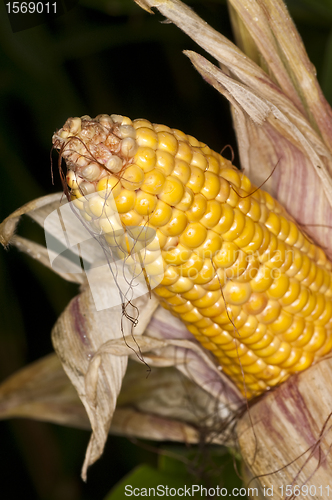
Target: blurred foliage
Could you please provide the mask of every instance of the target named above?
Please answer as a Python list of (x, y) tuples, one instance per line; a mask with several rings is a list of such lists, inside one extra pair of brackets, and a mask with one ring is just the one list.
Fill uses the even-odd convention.
[[(184, 130), (220, 151), (227, 143), (237, 150), (227, 102), (203, 81), (182, 53), (184, 49), (200, 50), (195, 44), (175, 27), (165, 23), (159, 14), (149, 15), (134, 4), (132, 0), (81, 0), (78, 5), (64, 16), (32, 29), (12, 34), (5, 10), (5, 2), (0, 4), (0, 161), (1, 181), (0, 220), (22, 204), (41, 195), (60, 190), (56, 156), (53, 157), (54, 187), (52, 183), (50, 159), (51, 139), (54, 130), (62, 126), (67, 117), (86, 114), (94, 116), (100, 113), (121, 113), (133, 118), (143, 117)], [(157, 454), (121, 438), (110, 437), (103, 458), (90, 470), (87, 486), (80, 481), (79, 473), (89, 436), (87, 432), (63, 428), (43, 423), (24, 421), (14, 421), (0, 425), (1, 453), (1, 497), (11, 500), (24, 496), (42, 500), (101, 500), (114, 485), (139, 464), (146, 464), (135, 470), (136, 476), (160, 468)], [(76, 286), (67, 283), (14, 249), (7, 252), (0, 249), (0, 374), (1, 380), (19, 368), (51, 351), (50, 331), (58, 316), (78, 290)], [(327, 98), (332, 101), (332, 0), (289, 0), (288, 5), (302, 36)], [(226, 3), (222, 0), (194, 0), (189, 3), (208, 23), (228, 37), (232, 37)], [(44, 237), (35, 225), (23, 223), (20, 230), (24, 235), (40, 240)]]

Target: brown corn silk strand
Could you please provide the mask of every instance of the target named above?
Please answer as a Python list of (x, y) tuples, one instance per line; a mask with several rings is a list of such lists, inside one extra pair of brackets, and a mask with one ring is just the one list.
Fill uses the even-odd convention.
[[(144, 247), (143, 260), (144, 278), (151, 284), (157, 272), (153, 254), (157, 241), (162, 257), (162, 280), (156, 287), (148, 285), (158, 297), (162, 306), (181, 319), (200, 343), (212, 353), (224, 371), (243, 392), (245, 383), (247, 397), (255, 396), (284, 381), (292, 374), (304, 370), (332, 350), (332, 267), (324, 252), (308, 238), (280, 204), (262, 189), (252, 186), (248, 178), (223, 157), (195, 138), (180, 131), (142, 119), (133, 120), (119, 115), (100, 115), (94, 119), (88, 117), (72, 118), (54, 135), (53, 143), (67, 163), (66, 179), (71, 199), (85, 222), (105, 236), (106, 242), (119, 259), (133, 256), (129, 242), (135, 239), (130, 228), (154, 229), (154, 241), (137, 241)], [(114, 196), (113, 207), (117, 212), (126, 243), (119, 243), (114, 236), (115, 224), (106, 191)]]

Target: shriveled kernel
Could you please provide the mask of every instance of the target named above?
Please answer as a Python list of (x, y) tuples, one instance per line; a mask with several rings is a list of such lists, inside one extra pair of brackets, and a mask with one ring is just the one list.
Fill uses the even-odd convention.
[(102, 170), (100, 166), (95, 162), (91, 162), (83, 169), (82, 173), (82, 177), (88, 181), (92, 182), (97, 180), (101, 174)]

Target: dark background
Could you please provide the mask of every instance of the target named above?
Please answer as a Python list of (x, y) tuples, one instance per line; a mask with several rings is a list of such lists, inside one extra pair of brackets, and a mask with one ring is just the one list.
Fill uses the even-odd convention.
[[(60, 128), (69, 116), (96, 115), (100, 113), (123, 114), (133, 118), (144, 117), (153, 122), (163, 123), (193, 135), (219, 152), (227, 143), (232, 145), (237, 163), (236, 145), (227, 102), (203, 81), (181, 51), (187, 49), (203, 51), (174, 26), (162, 23), (163, 18), (159, 14), (149, 15), (129, 0), (81, 0), (78, 5), (63, 16), (33, 28), (12, 33), (3, 1), (0, 6), (0, 221), (21, 205), (35, 198), (62, 189), (55, 169), (55, 185), (52, 186), (50, 160), (51, 138), (55, 129)], [(28, 497), (43, 500), (102, 500), (114, 484), (140, 462), (156, 464), (156, 455), (121, 438), (110, 437), (103, 457), (90, 471), (87, 485), (80, 482), (79, 474), (90, 433), (79, 430), (63, 428), (50, 424), (21, 420), (0, 423), (0, 498), (6, 500), (15, 500)], [(0, 381), (26, 364), (52, 352), (50, 332), (58, 316), (78, 290), (75, 286), (66, 282), (16, 250), (5, 251), (0, 248)], [(332, 0), (290, 0), (288, 4), (316, 70), (327, 99), (332, 100)], [(232, 37), (225, 0), (197, 1), (187, 2), (211, 25), (228, 37)], [(23, 224), (19, 232), (31, 238), (41, 238), (36, 226)]]

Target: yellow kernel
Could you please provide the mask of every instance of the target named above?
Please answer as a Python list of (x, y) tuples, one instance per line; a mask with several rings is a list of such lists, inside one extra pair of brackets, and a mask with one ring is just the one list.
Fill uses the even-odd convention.
[(296, 225), (291, 220), (289, 223), (289, 233), (286, 239), (285, 238), (285, 243), (286, 243), (292, 247), (293, 247), (296, 242), (298, 239), (299, 235), (299, 231)]
[(140, 224), (143, 220), (143, 217), (135, 211), (134, 210), (130, 210), (129, 212), (119, 214), (122, 224), (126, 226), (136, 226)]
[(250, 198), (249, 197), (251, 205), (250, 208), (247, 214), (253, 221), (257, 222), (260, 220), (261, 214), (260, 205), (252, 196)]
[(301, 287), (297, 280), (293, 279), (290, 279), (288, 291), (286, 293), (280, 300), (280, 302), (283, 307), (287, 306), (291, 304), (296, 300), (300, 293)]
[(121, 177), (121, 183), (124, 188), (128, 190), (134, 191), (140, 188), (143, 183), (144, 179), (144, 174), (143, 170), (137, 165), (133, 164), (127, 167), (123, 173)]
[(187, 162), (179, 159), (175, 159), (175, 163), (172, 175), (176, 177), (184, 184), (185, 184), (189, 181), (191, 174), (191, 169)]
[(263, 292), (267, 291), (272, 284), (274, 279), (274, 274), (275, 276), (274, 270), (268, 267), (269, 266), (262, 265), (258, 271), (257, 275), (250, 281), (252, 289), (255, 292)]
[[(258, 320), (257, 323), (258, 325), (255, 331), (250, 337), (242, 338), (241, 337), (241, 341), (250, 346), (255, 345), (265, 337), (267, 332), (267, 327), (264, 325), (258, 323)], [(239, 329), (239, 333), (244, 326), (244, 325)], [(249, 315), (248, 318), (250, 317)]]
[(238, 329), (238, 335), (241, 341), (243, 342), (245, 338), (251, 337), (254, 333), (258, 325), (258, 321), (255, 316), (251, 315), (249, 315), (246, 322), (245, 323), (242, 327)]
[(301, 289), (298, 298), (290, 305), (286, 307), (285, 308), (286, 311), (292, 313), (292, 314), (296, 314), (300, 313), (309, 300), (309, 293), (310, 293), (307, 288), (301, 287)]
[(197, 299), (202, 297), (206, 294), (206, 290), (199, 285), (194, 285), (194, 286), (191, 290), (187, 292), (182, 294), (183, 298), (187, 299), (188, 300), (197, 300)]
[(205, 181), (203, 186), (201, 189), (201, 193), (209, 200), (214, 200), (218, 194), (220, 189), (220, 184), (219, 177), (215, 174), (211, 172), (207, 171), (205, 173)]
[(324, 310), (323, 312), (315, 322), (315, 325), (320, 326), (324, 326), (330, 321), (332, 314), (332, 304), (330, 300), (328, 301), (326, 301), (326, 305)]
[(273, 337), (271, 342), (269, 342), (267, 346), (263, 348), (260, 349), (256, 349), (254, 345), (250, 347), (255, 351), (256, 356), (263, 357), (263, 358), (268, 357), (275, 353), (281, 346), (281, 342), (277, 337)]
[(247, 193), (241, 189), (239, 189), (237, 193), (241, 196), (239, 200), (238, 207), (244, 215), (248, 215), (249, 212), (251, 207), (251, 197), (247, 196)]
[(292, 277), (296, 275), (300, 270), (302, 266), (303, 262), (303, 256), (301, 252), (296, 248), (292, 248), (292, 264), (288, 270), (287, 269), (286, 274), (290, 277)]
[(185, 141), (183, 142), (187, 143), (188, 139), (186, 134), (182, 131), (177, 129), (172, 129), (172, 132), (179, 142), (180, 141)]
[(84, 206), (83, 197), (82, 200), (78, 199), (72, 195), (71, 197), (71, 201), (75, 207), (82, 211), (84, 210)]
[(304, 329), (302, 334), (291, 344), (296, 347), (303, 347), (309, 343), (314, 334), (314, 325), (310, 324), (307, 323)]
[(106, 198), (112, 193), (113, 197), (115, 197), (119, 195), (121, 191), (121, 186), (120, 181), (117, 177), (113, 176), (108, 176), (100, 180), (97, 184), (96, 189), (98, 193), (101, 197)]
[(205, 317), (214, 319), (224, 312), (225, 312), (225, 307), (224, 303), (222, 299), (220, 299), (213, 304), (209, 306), (203, 308), (199, 308), (200, 313)]
[(188, 221), (186, 216), (181, 210), (173, 209), (171, 218), (166, 225), (162, 226), (160, 229), (161, 232), (167, 236), (177, 236), (181, 234), (183, 232), (187, 225)]
[(280, 216), (280, 232), (279, 230), (278, 238), (284, 241), (286, 240), (289, 234), (290, 230), (290, 224), (288, 220), (283, 216)]
[(178, 146), (178, 142), (174, 136), (174, 135), (167, 131), (159, 131), (161, 132), (157, 132), (158, 140), (158, 149), (160, 149), (168, 152), (173, 155), (177, 154)]
[(224, 179), (221, 177), (219, 177), (220, 185), (219, 193), (218, 194), (215, 200), (221, 203), (225, 203), (228, 199), (231, 191), (229, 183)]
[(251, 294), (251, 288), (249, 283), (240, 283), (236, 282), (228, 281), (223, 289), (224, 297), (227, 304), (241, 305), (247, 302)]
[(224, 168), (220, 170), (220, 176), (221, 176), (232, 184), (237, 190), (241, 188), (241, 177), (239, 171), (234, 168)]
[(135, 210), (139, 215), (145, 216), (151, 214), (155, 208), (157, 203), (157, 197), (148, 193), (146, 193), (140, 190), (136, 192)]
[(245, 217), (245, 225), (243, 230), (238, 237), (234, 240), (234, 242), (238, 247), (242, 248), (246, 248), (253, 239), (255, 232), (255, 228), (256, 224), (248, 217)]
[(208, 171), (213, 173), (219, 175), (220, 165), (217, 159), (215, 158), (211, 155), (206, 155), (206, 158), (208, 162)]
[(184, 193), (182, 198), (179, 203), (175, 205), (176, 208), (183, 211), (187, 211), (188, 210), (192, 207), (194, 199), (194, 195), (191, 189), (186, 187), (185, 188)]
[(139, 147), (137, 152), (134, 158), (134, 162), (146, 173), (154, 169), (155, 168), (156, 160), (156, 153), (153, 148), (147, 147)]
[(157, 203), (156, 207), (152, 213), (149, 219), (150, 224), (155, 227), (159, 228), (167, 224), (170, 219), (172, 215), (172, 208), (167, 204), (160, 200), (158, 200)]
[(242, 232), (244, 228), (245, 224), (245, 217), (241, 211), (235, 208), (234, 211), (234, 219), (232, 225), (229, 230), (222, 234), (223, 239), (227, 241), (234, 241)]
[(215, 270), (211, 263), (211, 259), (205, 259), (203, 263), (203, 266), (201, 270), (193, 280), (193, 283), (203, 285), (210, 282), (211, 281), (215, 274)]
[(137, 130), (139, 128), (143, 128), (141, 127), (152, 129), (153, 131), (153, 126), (148, 120), (144, 119), (134, 119), (132, 123), (134, 128)]
[(271, 211), (266, 221), (265, 222), (266, 227), (275, 235), (277, 236), (278, 235), (281, 228), (281, 225), (280, 218), (276, 213), (272, 212)]
[[(145, 127), (141, 127), (136, 130), (136, 141), (138, 146), (141, 147), (150, 148), (154, 150), (156, 150), (158, 146), (158, 137), (155, 131)], [(135, 162), (137, 163), (136, 156), (135, 158)], [(138, 154), (137, 152), (136, 155)]]
[(289, 280), (288, 276), (282, 273), (280, 275), (276, 277), (267, 292), (268, 297), (274, 299), (279, 299), (283, 297), (286, 293), (289, 287)]
[(221, 204), (214, 200), (209, 200), (207, 203), (207, 207), (204, 216), (200, 219), (200, 223), (204, 225), (207, 228), (214, 228), (220, 220), (222, 213), (222, 209)]
[(166, 132), (170, 133), (172, 132), (170, 128), (170, 127), (167, 126), (162, 124), (153, 124), (153, 127), (156, 132)]
[(224, 285), (226, 281), (226, 277), (223, 269), (217, 269), (215, 274), (211, 280), (207, 283), (203, 285), (204, 289), (208, 291), (214, 291), (219, 289)]
[(175, 157), (186, 162), (190, 164), (192, 159), (193, 153), (193, 151), (191, 147), (188, 143), (183, 140), (179, 140), (178, 145), (178, 150)]
[(186, 246), (190, 248), (196, 248), (200, 246), (205, 240), (207, 235), (207, 230), (203, 225), (198, 222), (194, 222), (188, 224), (183, 233), (180, 237), (180, 242)]
[[(270, 234), (270, 240), (268, 245), (266, 249), (262, 254), (261, 252), (259, 258), (262, 263), (265, 263), (272, 259), (277, 249), (279, 241), (275, 235), (271, 233)], [(279, 264), (281, 265), (280, 261)]]
[(184, 192), (184, 187), (180, 180), (173, 176), (168, 176), (165, 181), (161, 189), (158, 194), (160, 199), (171, 206), (174, 206), (180, 202), (183, 196)]
[[(179, 277), (179, 275), (177, 271), (177, 268), (173, 266), (167, 266), (164, 272), (163, 277), (163, 278), (160, 284), (166, 286), (172, 285), (178, 281)], [(175, 299), (176, 295), (175, 297), (171, 297), (168, 301), (168, 303), (173, 304), (175, 303), (171, 301), (171, 300)]]
[(278, 301), (274, 300), (269, 300), (266, 306), (262, 312), (257, 315), (257, 318), (260, 323), (268, 324), (272, 323), (276, 321), (280, 313), (281, 309), (281, 307)]
[(192, 289), (194, 285), (192, 281), (189, 278), (185, 277), (179, 277), (179, 278), (176, 283), (173, 284), (168, 287), (169, 291), (176, 293), (185, 293)]
[(205, 213), (207, 209), (207, 201), (205, 197), (201, 194), (199, 193), (200, 194), (195, 194), (194, 197), (193, 203), (190, 209), (186, 211), (186, 214), (189, 221), (193, 222), (198, 221), (202, 218)]
[(150, 194), (158, 194), (162, 191), (165, 181), (165, 177), (162, 172), (157, 169), (153, 169), (153, 170), (145, 174), (144, 182), (143, 183), (141, 187), (142, 190)]
[(284, 362), (279, 364), (280, 367), (283, 368), (288, 368), (292, 366), (299, 361), (302, 355), (302, 349), (296, 348), (292, 348), (288, 357)]
[(315, 326), (314, 331), (314, 333), (311, 339), (307, 345), (303, 348), (304, 351), (313, 352), (314, 352), (320, 349), (324, 344), (326, 340), (327, 336), (325, 328), (319, 326)]
[(313, 362), (314, 358), (314, 354), (308, 352), (304, 352), (301, 357), (299, 361), (299, 362), (292, 366), (289, 370), (292, 373), (302, 371), (308, 368)]
[(193, 309), (194, 309), (193, 305), (188, 301), (184, 304), (182, 304), (177, 306), (173, 306), (172, 311), (181, 315), (181, 314), (189, 312)]
[(187, 134), (187, 139), (189, 142), (191, 146), (196, 147), (200, 147), (200, 143), (199, 142), (196, 138), (192, 136)]
[(226, 268), (232, 266), (236, 262), (238, 255), (239, 248), (232, 242), (223, 242), (220, 251), (216, 253), (213, 258), (214, 264), (219, 268)]
[(204, 171), (195, 166), (191, 166), (191, 174), (190, 178), (186, 184), (187, 188), (188, 187), (196, 194), (200, 192), (204, 184), (205, 180), (205, 176)]
[(88, 206), (89, 210), (94, 216), (99, 218), (100, 217), (104, 214), (104, 216), (111, 215), (116, 211), (115, 203), (110, 203), (110, 200), (106, 199), (106, 200), (98, 196), (92, 196), (88, 201)]
[(158, 149), (156, 153), (156, 167), (163, 173), (165, 177), (172, 174), (175, 165), (174, 156), (169, 153), (169, 152), (162, 150)]
[(179, 275), (191, 278), (195, 278), (198, 272), (202, 269), (203, 265), (203, 261), (201, 257), (199, 257), (196, 253), (192, 252), (189, 259), (184, 263), (180, 265), (178, 265), (177, 270), (178, 268)]
[(130, 191), (125, 189), (122, 189), (120, 194), (114, 199), (116, 206), (117, 209), (120, 214), (123, 213), (127, 212), (133, 209), (135, 205), (136, 198), (136, 194), (134, 191)]
[(217, 235), (214, 231), (208, 230), (206, 238), (202, 245), (198, 246), (200, 247), (195, 248), (194, 252), (200, 257), (205, 259), (206, 258), (210, 258), (210, 259), (220, 250), (222, 243), (222, 241), (219, 235)]
[(226, 201), (227, 204), (234, 208), (238, 206), (239, 202), (239, 197), (236, 192), (233, 188), (231, 188), (229, 194), (229, 196)]
[[(177, 294), (167, 289), (166, 287), (162, 286), (156, 286), (158, 287), (154, 288), (154, 293), (156, 293), (159, 297), (163, 298), (167, 298), (172, 297)], [(162, 303), (160, 304), (164, 306), (164, 303)]]
[(212, 229), (219, 234), (224, 234), (228, 232), (232, 227), (233, 223), (234, 223), (235, 215), (234, 209), (227, 204), (222, 204), (221, 207), (221, 212), (222, 210), (221, 216), (217, 225)]
[(179, 244), (175, 247), (171, 248), (168, 250), (164, 250), (162, 251), (162, 255), (166, 263), (173, 266), (177, 266), (182, 264), (188, 261), (192, 254), (192, 251), (189, 249), (180, 244)]
[(216, 303), (220, 298), (221, 297), (221, 293), (220, 289), (215, 291), (210, 291), (206, 292), (204, 296), (192, 302), (194, 306), (200, 309), (203, 308), (209, 307)]
[(241, 248), (247, 253), (250, 254), (250, 253), (254, 253), (258, 250), (259, 250), (262, 244), (264, 236), (263, 230), (260, 224), (255, 222), (254, 227), (254, 233), (252, 238), (249, 244)]
[(204, 172), (208, 167), (208, 162), (206, 158), (202, 153), (198, 151), (194, 151), (191, 163), (191, 166), (194, 167), (198, 168)]
[[(171, 296), (168, 300), (167, 298), (167, 303), (171, 305), (178, 305), (185, 304), (187, 301), (180, 295), (176, 295), (172, 297)], [(165, 274), (167, 274), (171, 269), (171, 274), (174, 273), (177, 277), (176, 279), (178, 279), (178, 275), (177, 274), (174, 267), (169, 267), (165, 270)]]

